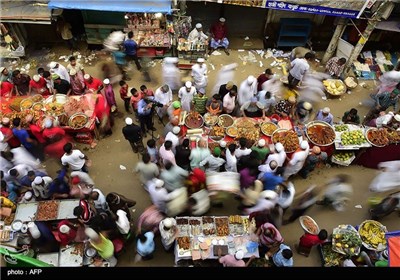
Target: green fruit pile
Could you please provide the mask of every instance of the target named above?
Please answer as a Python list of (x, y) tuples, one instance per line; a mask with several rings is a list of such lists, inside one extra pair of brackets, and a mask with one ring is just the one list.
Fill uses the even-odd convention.
[(355, 130), (353, 131), (346, 131), (341, 134), (341, 141), (343, 145), (360, 145), (367, 142), (362, 131), (360, 130)]
[(341, 152), (333, 155), (335, 159), (339, 161), (343, 161), (343, 162), (348, 160), (353, 156), (353, 152)]
[(335, 130), (335, 131), (339, 132), (346, 131), (348, 130), (348, 126), (344, 124), (340, 124), (342, 125), (336, 125), (334, 126)]

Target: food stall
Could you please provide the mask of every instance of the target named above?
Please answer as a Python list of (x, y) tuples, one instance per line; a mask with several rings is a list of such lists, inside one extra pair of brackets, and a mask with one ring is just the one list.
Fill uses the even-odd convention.
[(245, 252), (244, 259), (253, 256), (259, 257), (258, 244), (258, 237), (252, 233), (252, 229), (256, 226), (251, 224), (247, 216), (232, 215), (226, 216), (176, 217), (177, 225), (179, 232), (175, 245), (175, 263), (181, 260), (188, 259), (197, 260), (214, 259), (218, 259), (218, 249), (221, 249), (222, 255), (233, 254), (238, 250), (242, 250)]
[(139, 57), (143, 56), (150, 57), (164, 57), (169, 51), (171, 47), (171, 36), (167, 28), (167, 24), (165, 16), (160, 13), (125, 13), (126, 25), (123, 32), (127, 33), (132, 31), (134, 35), (134, 40), (139, 44), (138, 55)]
[(0, 117), (9, 117), (11, 121), (17, 117), (21, 118), (22, 123), (22, 127), (28, 127), (25, 118), (28, 114), (33, 115), (33, 119), (39, 126), (43, 126), (43, 120), (46, 118), (52, 118), (61, 128), (74, 137), (75, 141), (90, 144), (98, 135), (95, 123), (95, 116), (94, 112), (95, 100), (95, 95), (90, 93), (80, 96), (68, 96), (61, 94), (57, 94), (46, 98), (39, 94), (31, 96), (16, 96), (9, 98), (1, 98), (1, 106)]

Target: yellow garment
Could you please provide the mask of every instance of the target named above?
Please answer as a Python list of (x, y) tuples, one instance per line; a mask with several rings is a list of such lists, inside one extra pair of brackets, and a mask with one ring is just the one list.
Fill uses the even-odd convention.
[(295, 97), (297, 100), (298, 92), (295, 90), (291, 90), (287, 88), (287, 89), (284, 90), (283, 98), (284, 100), (288, 100), (291, 96)]
[(103, 259), (107, 259), (111, 258), (114, 254), (114, 246), (111, 240), (110, 240), (105, 237), (100, 233), (99, 232), (100, 239), (101, 237), (101, 242), (99, 243), (95, 243), (91, 241), (90, 242), (91, 245), (96, 249), (98, 253)]
[(16, 210), (16, 204), (14, 203), (9, 199), (3, 196), (0, 197), (1, 199), (1, 207), (4, 207), (11, 208), (13, 212), (14, 211)]

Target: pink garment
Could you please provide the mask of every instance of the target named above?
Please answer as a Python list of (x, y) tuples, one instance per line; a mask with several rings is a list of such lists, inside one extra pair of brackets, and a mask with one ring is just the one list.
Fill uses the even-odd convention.
[(155, 233), (159, 231), (159, 224), (165, 217), (159, 210), (155, 205), (152, 205), (144, 210), (144, 211), (140, 216), (138, 220), (137, 229), (143, 232), (149, 231), (153, 231)]
[(107, 102), (110, 107), (114, 105), (116, 106), (117, 105), (116, 103), (115, 96), (112, 85), (110, 84), (105, 86), (105, 95)]
[(219, 260), (220, 263), (223, 264), (224, 267), (245, 267), (246, 265), (244, 261), (242, 260), (238, 260), (232, 255), (226, 255), (222, 257)]
[[(276, 243), (281, 243), (285, 240), (284, 239), (277, 228), (272, 224), (270, 223), (264, 223), (261, 227), (261, 233), (259, 237), (261, 244), (262, 244), (267, 247), (269, 247)], [(272, 230), (272, 236), (267, 236), (264, 234), (268, 228), (271, 232)]]
[(70, 83), (73, 95), (80, 95), (84, 94), (85, 90), (85, 85), (83, 76), (81, 71), (79, 71), (76, 75), (70, 76)]

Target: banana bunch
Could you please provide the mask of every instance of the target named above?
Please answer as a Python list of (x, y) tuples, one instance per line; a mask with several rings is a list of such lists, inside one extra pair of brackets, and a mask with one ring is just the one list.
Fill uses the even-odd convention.
[(381, 224), (377, 222), (372, 220), (368, 220), (361, 225), (359, 229), (359, 233), (363, 241), (371, 246), (376, 249), (380, 246), (384, 246), (386, 245), (385, 232), (384, 228)]

